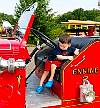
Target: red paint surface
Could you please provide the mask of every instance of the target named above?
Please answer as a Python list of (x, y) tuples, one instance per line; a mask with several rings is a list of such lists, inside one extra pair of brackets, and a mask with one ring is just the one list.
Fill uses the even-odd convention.
[[(100, 51), (99, 52), (100, 48), (100, 41), (96, 41), (91, 44), (82, 52), (71, 62), (67, 65), (65, 65), (65, 66), (62, 71), (63, 71), (62, 74), (63, 78), (62, 78), (63, 80), (62, 85), (63, 83), (62, 88), (62, 96), (63, 102), (61, 103), (65, 106), (71, 106), (76, 105), (76, 107), (85, 108), (99, 108), (97, 107), (100, 103), (100, 89), (99, 85), (100, 79)], [(83, 104), (85, 103), (80, 103), (79, 99), (80, 97), (80, 85), (82, 85), (82, 80), (84, 76), (88, 76), (88, 79), (90, 82), (94, 87), (94, 91), (96, 96), (97, 96), (95, 100), (94, 99), (93, 103)], [(73, 75), (73, 73), (72, 73), (74, 69), (81, 69), (83, 68), (98, 68), (98, 72), (95, 74), (83, 74)], [(82, 104), (80, 105), (77, 104)], [(69, 100), (71, 101), (68, 101)]]
[[(26, 73), (25, 69), (17, 69), (16, 68), (15, 73), (10, 73), (7, 71), (3, 71), (5, 72), (1, 74), (0, 77), (0, 108), (24, 108), (25, 106), (25, 79)], [(20, 86), (18, 86), (18, 81), (17, 77), (20, 75), (21, 77), (21, 81), (20, 79), (21, 83), (20, 81)]]
[[(100, 48), (100, 41), (96, 41), (91, 44), (84, 50), (72, 61), (68, 64), (65, 64), (65, 65), (62, 70), (62, 82), (61, 89), (62, 89), (60, 93), (61, 93), (61, 96), (62, 104), (57, 106), (48, 106), (48, 108), (68, 108), (66, 107), (71, 108), (98, 108), (100, 105), (100, 89), (99, 85), (100, 79), (100, 50), (99, 52)], [(96, 96), (94, 101), (90, 103), (81, 103), (79, 99), (80, 97), (80, 85), (82, 85), (82, 81), (84, 76), (88, 76), (88, 79), (93, 86), (95, 94), (95, 96)], [(73, 73), (72, 73), (74, 69), (81, 69), (83, 68), (98, 68), (98, 70), (96, 74), (95, 73), (93, 74), (83, 74), (73, 75)], [(59, 87), (57, 90), (56, 88), (56, 93), (60, 92), (59, 91)], [(55, 87), (57, 88), (56, 85)]]
[[(15, 69), (14, 73), (11, 73), (6, 70), (8, 69), (4, 69), (3, 71), (4, 72), (0, 74), (0, 108), (25, 108), (26, 103), (25, 100), (25, 96), (26, 92), (25, 94), (26, 80), (26, 70), (25, 68), (21, 68), (19, 69)], [(10, 40), (0, 39), (0, 57), (3, 59), (8, 60), (10, 58), (14, 58), (15, 60), (19, 59), (23, 59), (24, 62), (28, 57), (29, 59), (29, 54), (27, 49), (26, 42), (28, 38), (30, 30), (32, 26), (34, 19), (34, 15), (32, 15), (29, 22), (25, 33), (22, 40), (20, 41), (16, 39)], [(18, 76), (22, 77), (21, 78), (20, 81), (20, 85), (18, 81)]]

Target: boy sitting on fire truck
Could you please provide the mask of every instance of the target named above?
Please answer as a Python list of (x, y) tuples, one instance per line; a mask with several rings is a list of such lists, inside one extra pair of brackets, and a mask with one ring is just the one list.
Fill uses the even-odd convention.
[[(55, 73), (56, 68), (59, 68), (65, 59), (66, 60), (73, 60), (73, 55), (78, 55), (79, 53), (79, 49), (75, 48), (71, 46), (71, 37), (65, 34), (63, 35), (59, 38), (58, 47), (52, 52), (52, 56), (49, 56), (47, 61), (45, 63), (44, 73), (43, 74), (40, 81), (40, 85), (36, 88), (36, 92), (39, 93), (41, 93), (44, 89), (44, 87), (51, 88), (53, 84), (53, 80)], [(44, 81), (48, 75), (49, 73), (50, 71), (51, 73), (50, 77), (49, 79), (45, 85), (43, 85)]]

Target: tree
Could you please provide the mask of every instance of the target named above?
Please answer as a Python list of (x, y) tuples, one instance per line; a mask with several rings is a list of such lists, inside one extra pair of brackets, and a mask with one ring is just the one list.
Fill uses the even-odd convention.
[(100, 22), (100, 16), (98, 16), (95, 18), (95, 22), (96, 21)]
[(28, 7), (34, 2), (36, 2), (36, 0), (19, 0), (19, 4), (16, 3), (15, 10), (15, 16), (17, 20), (18, 20), (18, 19), (24, 10)]
[(33, 23), (33, 28), (34, 28), (40, 31), (46, 35), (50, 37), (49, 33), (51, 30), (54, 25), (55, 27), (53, 19), (54, 14), (52, 13), (53, 14), (49, 13), (53, 10), (51, 9), (49, 9), (48, 4), (49, 4), (49, 0), (20, 0), (20, 3), (18, 4), (16, 4), (15, 11), (15, 15), (17, 19), (18, 19), (23, 11), (31, 4), (36, 1), (38, 2), (38, 7), (36, 11), (36, 15), (34, 25)]
[(39, 0), (38, 5), (38, 7), (36, 13), (36, 17), (33, 27), (38, 30), (44, 33), (47, 33), (49, 31), (49, 27), (53, 19), (53, 14), (51, 14), (49, 13), (53, 10), (51, 9), (49, 9), (48, 6), (49, 0)]
[(81, 20), (83, 20), (84, 14), (84, 9), (80, 8), (76, 9), (72, 12), (72, 13), (74, 17), (74, 19)]
[(1, 23), (4, 19), (5, 20), (9, 22), (13, 25), (15, 24), (15, 20), (13, 15), (9, 15), (2, 13), (0, 13), (0, 21)]
[(63, 34), (64, 34), (65, 29), (66, 29), (65, 25), (61, 24), (56, 24), (56, 26), (53, 26), (48, 35), (49, 35), (51, 39), (54, 39), (58, 37)]
[(50, 21), (50, 20), (52, 16), (50, 14), (49, 16), (49, 11), (50, 13), (51, 9), (48, 9), (48, 4), (49, 0), (20, 0), (20, 3), (18, 4), (16, 4), (15, 11), (15, 15), (17, 19), (19, 18), (21, 14), (28, 6), (34, 2), (38, 1), (36, 2), (38, 2), (38, 7), (36, 12), (36, 16), (34, 24), (34, 28), (35, 28), (41, 31), (42, 32), (46, 30), (47, 22)]

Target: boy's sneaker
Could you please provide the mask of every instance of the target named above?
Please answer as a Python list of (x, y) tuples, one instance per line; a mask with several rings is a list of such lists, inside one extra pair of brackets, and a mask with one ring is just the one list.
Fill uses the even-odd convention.
[(37, 94), (38, 93), (40, 93), (44, 90), (43, 86), (38, 86), (36, 89)]
[(49, 81), (45, 84), (45, 87), (50, 88), (53, 86), (53, 80)]

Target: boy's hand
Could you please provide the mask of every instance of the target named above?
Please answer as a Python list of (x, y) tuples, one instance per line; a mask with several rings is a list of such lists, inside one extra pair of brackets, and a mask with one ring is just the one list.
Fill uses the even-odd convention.
[(73, 56), (68, 56), (69, 61), (70, 60), (73, 60)]
[(75, 55), (78, 55), (79, 53), (79, 49), (76, 48), (76, 50), (74, 52)]

